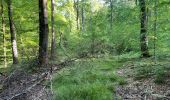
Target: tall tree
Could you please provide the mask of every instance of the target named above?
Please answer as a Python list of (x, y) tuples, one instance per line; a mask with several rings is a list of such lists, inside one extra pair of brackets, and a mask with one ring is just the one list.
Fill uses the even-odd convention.
[(138, 0), (135, 0), (135, 4), (138, 5)]
[(54, 26), (54, 11), (55, 1), (53, 0), (51, 0), (51, 30), (52, 34), (51, 47), (51, 59), (54, 59), (55, 57), (56, 41), (56, 38)]
[(154, 18), (155, 16), (154, 21), (154, 61), (156, 64), (156, 45), (157, 31), (157, 26), (158, 12), (158, 7), (157, 9), (158, 5), (158, 0), (155, 0), (154, 7)]
[(8, 14), (10, 29), (11, 39), (12, 49), (13, 63), (14, 64), (18, 64), (19, 60), (18, 59), (18, 55), (17, 44), (16, 33), (14, 25), (13, 17), (12, 6), (12, 0), (8, 0), (7, 2), (8, 6)]
[(113, 0), (110, 0), (110, 27), (112, 30), (113, 22)]
[(76, 20), (77, 26), (77, 30), (79, 30), (79, 0), (76, 1), (74, 0), (74, 7), (76, 11)]
[(146, 12), (147, 14), (146, 9), (146, 4), (145, 0), (139, 0), (140, 10), (141, 17), (140, 15), (141, 19), (140, 17), (141, 21), (141, 25), (140, 36), (141, 50), (141, 56), (144, 57), (150, 57), (149, 51), (148, 48), (147, 31), (147, 16)]
[(92, 56), (94, 56), (95, 50), (95, 35), (93, 31), (93, 26), (92, 28), (93, 24), (93, 22), (92, 15), (93, 17), (92, 6), (92, 2), (90, 2), (90, 25), (91, 39), (92, 42), (91, 47), (91, 52)]
[(45, 66), (48, 62), (48, 35), (49, 31), (48, 24), (48, 19), (47, 4), (47, 0), (39, 0), (39, 62), (40, 66)]
[(82, 0), (82, 5), (81, 10), (82, 8), (81, 12), (82, 10), (82, 31), (86, 30), (85, 29), (85, 16), (84, 3), (85, 3), (84, 0)]
[(5, 18), (4, 13), (4, 8), (3, 4), (4, 4), (3, 0), (1, 0), (1, 10), (2, 22), (2, 26), (3, 40), (3, 45), (4, 59), (4, 67), (7, 67), (7, 63), (6, 54), (6, 44), (5, 31), (5, 21), (4, 16)]

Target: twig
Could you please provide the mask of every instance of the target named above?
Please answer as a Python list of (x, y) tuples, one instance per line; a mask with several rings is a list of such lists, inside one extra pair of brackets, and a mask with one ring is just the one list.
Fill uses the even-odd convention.
[(167, 99), (170, 100), (170, 97), (164, 95), (156, 94), (151, 94), (152, 96), (163, 99)]

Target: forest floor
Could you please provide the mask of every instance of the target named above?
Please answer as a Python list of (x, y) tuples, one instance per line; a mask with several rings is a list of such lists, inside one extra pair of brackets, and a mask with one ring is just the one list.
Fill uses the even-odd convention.
[[(118, 87), (116, 89), (116, 94), (124, 100), (170, 100), (170, 70), (168, 69), (166, 69), (167, 72), (164, 72), (160, 74), (161, 71), (165, 71), (165, 70), (157, 69), (159, 71), (155, 72), (153, 68), (153, 67), (157, 67), (155, 69), (159, 67), (160, 68), (161, 68), (160, 64), (163, 63), (161, 64), (165, 67), (170, 66), (170, 64), (165, 61), (160, 61), (156, 63), (158, 64), (154, 64), (149, 60), (151, 59), (144, 59), (146, 60), (136, 61), (127, 61), (121, 68), (117, 70), (117, 74), (124, 77), (126, 79), (127, 83), (128, 84), (116, 86)], [(142, 63), (144, 65), (141, 65), (141, 61)], [(166, 76), (163, 74), (167, 74)], [(157, 66), (158, 65), (160, 66)]]
[[(50, 99), (60, 100), (118, 100), (170, 100), (170, 64), (168, 59), (157, 61), (157, 65), (150, 59), (132, 58), (110, 57), (112, 58), (104, 57), (102, 58), (95, 58), (75, 59), (67, 64), (63, 66), (62, 70), (57, 70), (52, 77), (54, 80), (50, 80), (51, 76), (49, 74), (49, 69), (42, 69), (38, 72), (34, 72), (30, 73), (24, 69), (18, 69), (7, 75), (0, 75), (0, 100), (52, 100)], [(52, 97), (52, 92), (50, 89), (50, 85), (54, 93), (53, 98)], [(50, 66), (56, 67), (55, 63), (54, 65), (50, 65)]]
[(52, 95), (50, 91), (47, 87), (45, 83), (45, 80), (47, 80), (47, 74), (45, 71), (41, 72), (41, 71), (37, 73), (29, 73), (26, 71), (22, 69), (17, 69), (13, 71), (7, 76), (1, 76), (0, 79), (0, 86), (1, 84), (0, 91), (0, 100), (50, 100), (48, 99), (52, 97)]

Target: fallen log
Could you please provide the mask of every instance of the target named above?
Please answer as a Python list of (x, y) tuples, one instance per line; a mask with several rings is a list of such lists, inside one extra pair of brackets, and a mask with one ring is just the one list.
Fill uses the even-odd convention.
[(52, 68), (51, 67), (52, 72), (53, 72), (57, 71), (70, 64), (71, 63), (76, 62), (74, 61), (78, 60), (78, 58), (72, 58), (74, 59), (67, 60), (62, 62), (58, 64), (55, 64), (53, 68), (53, 64), (52, 66), (51, 64)]
[[(57, 71), (70, 64), (71, 63), (72, 63), (79, 60), (83, 59), (85, 57), (78, 57), (70, 59), (69, 59), (59, 63), (60, 64), (53, 64), (55, 65), (51, 64), (50, 66), (51, 66), (52, 73), (53, 72)], [(93, 58), (95, 57), (88, 56), (85, 58)]]

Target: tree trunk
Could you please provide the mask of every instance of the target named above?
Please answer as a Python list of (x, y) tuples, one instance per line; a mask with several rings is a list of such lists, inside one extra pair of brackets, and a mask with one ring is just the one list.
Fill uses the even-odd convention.
[(79, 0), (75, 1), (77, 0), (74, 0), (74, 7), (76, 11), (76, 18), (77, 30), (79, 30)]
[(84, 0), (82, 0), (82, 31), (84, 32), (85, 25), (85, 21), (84, 8)]
[(111, 19), (110, 26), (111, 30), (112, 30), (113, 22), (113, 2), (114, 1), (110, 0), (110, 11), (111, 9), (110, 16), (110, 21)]
[(52, 35), (51, 48), (51, 58), (52, 60), (55, 59), (55, 54), (56, 56), (55, 52), (56, 48), (56, 38), (54, 26), (54, 9), (55, 3), (54, 5), (55, 1), (53, 0), (51, 0), (51, 29)]
[(141, 19), (140, 17), (141, 21), (141, 27), (140, 36), (141, 50), (141, 56), (144, 57), (150, 57), (149, 51), (148, 48), (147, 31), (147, 20), (146, 9), (145, 0), (139, 0), (140, 6)]
[(3, 44), (4, 58), (4, 67), (7, 67), (7, 63), (6, 54), (6, 44), (5, 31), (5, 24), (4, 13), (4, 9), (3, 2), (4, 4), (3, 0), (1, 0), (1, 10), (2, 22), (2, 26), (3, 40)]
[(14, 24), (13, 20), (12, 7), (12, 1), (10, 0), (8, 0), (7, 4), (8, 2), (8, 13), (10, 28), (11, 39), (12, 49), (13, 63), (14, 64), (18, 64), (19, 61), (18, 58), (17, 44), (16, 35)]
[(77, 18), (76, 16), (77, 24), (77, 30), (79, 30), (79, 0), (77, 0), (77, 8), (76, 6), (77, 14)]
[(49, 31), (48, 26), (48, 19), (47, 4), (47, 0), (39, 0), (39, 63), (40, 67), (43, 66), (45, 66), (48, 62), (48, 35)]
[(158, 12), (158, 7), (157, 9), (158, 5), (158, 0), (155, 0), (154, 9), (154, 18), (155, 16), (154, 21), (154, 62), (156, 65), (156, 45), (157, 31), (157, 26)]
[(136, 7), (138, 4), (138, 0), (135, 0)]
[(93, 22), (92, 17), (93, 12), (92, 14), (92, 3), (89, 5), (91, 5), (90, 8), (91, 9), (90, 14), (90, 25), (91, 39), (92, 42), (91, 47), (91, 55), (94, 56), (95, 50), (95, 35), (93, 31), (93, 26), (92, 28), (93, 24), (92, 26)]

